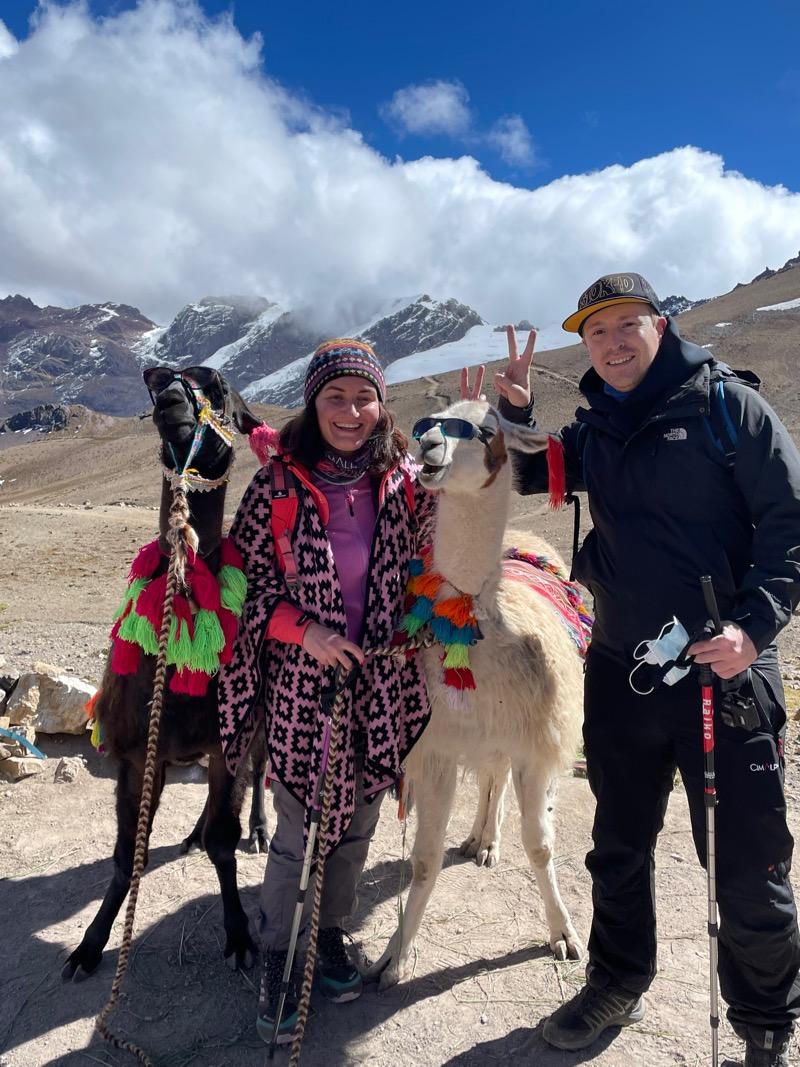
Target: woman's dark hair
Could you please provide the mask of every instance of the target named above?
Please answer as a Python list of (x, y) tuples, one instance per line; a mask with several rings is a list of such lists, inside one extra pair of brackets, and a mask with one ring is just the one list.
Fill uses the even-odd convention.
[[(310, 469), (314, 467), (323, 456), (327, 447), (320, 428), (315, 404), (312, 403), (287, 423), (280, 431), (280, 451), (289, 454), (300, 463)], [(369, 471), (374, 474), (382, 474), (400, 463), (408, 453), (408, 439), (395, 425), (394, 415), (380, 403), (380, 415), (369, 440), (372, 456)]]

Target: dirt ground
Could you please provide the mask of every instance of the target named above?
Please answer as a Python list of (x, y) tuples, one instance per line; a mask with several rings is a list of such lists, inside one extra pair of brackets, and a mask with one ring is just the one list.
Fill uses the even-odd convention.
[[(658, 848), (659, 974), (648, 997), (644, 1023), (607, 1037), (587, 1053), (559, 1053), (544, 1045), (539, 1022), (582, 984), (582, 964), (553, 962), (547, 947), (543, 909), (519, 841), (518, 809), (512, 799), (506, 822), (501, 864), (490, 872), (460, 858), (456, 848), (471, 826), (475, 789), (465, 781), (448, 831), (445, 864), (418, 941), (417, 971), (407, 984), (381, 995), (371, 986), (358, 1002), (336, 1007), (316, 1000), (302, 1055), (305, 1067), (335, 1067), (352, 1064), (472, 1067), (500, 1063), (562, 1067), (589, 1062), (604, 1067), (710, 1064), (705, 879), (695, 859), (681, 788), (674, 793)], [(59, 968), (93, 916), (110, 876), (115, 829), (113, 765), (95, 755), (86, 738), (39, 738), (48, 756), (81, 753), (88, 768), (74, 784), (53, 784), (52, 770), (16, 784), (0, 783), (0, 938), (0, 1067), (134, 1063), (130, 1055), (110, 1049), (93, 1031), (93, 1020), (108, 996), (122, 923), (119, 919), (99, 971), (83, 984), (63, 984)], [(248, 1065), (263, 1063), (265, 1050), (254, 1031), (257, 975), (228, 972), (221, 955), (221, 910), (213, 868), (203, 854), (180, 856), (177, 843), (189, 832), (204, 803), (204, 771), (196, 767), (172, 768), (154, 828), (150, 866), (141, 886), (132, 961), (112, 1026), (145, 1047), (161, 1067)], [(98, 680), (111, 617), (123, 590), (127, 560), (154, 533), (155, 513), (147, 506), (56, 507), (22, 503), (0, 507), (0, 653), (18, 670), (39, 658)], [(369, 861), (352, 932), (369, 957), (379, 955), (395, 924), (398, 888), (410, 880), (394, 804), (387, 800)], [(558, 811), (558, 870), (563, 897), (584, 940), (590, 924), (590, 886), (582, 860), (590, 844), (593, 803), (586, 781), (569, 777), (562, 782)], [(254, 919), (265, 857), (241, 853), (239, 876), (245, 908)], [(794, 721), (787, 755), (791, 826), (797, 834), (800, 785)], [(797, 623), (782, 642), (790, 679), (799, 677)], [(740, 1063), (741, 1046), (725, 1023), (720, 1038), (723, 1062)], [(548, 518), (543, 530), (564, 544), (569, 528)]]

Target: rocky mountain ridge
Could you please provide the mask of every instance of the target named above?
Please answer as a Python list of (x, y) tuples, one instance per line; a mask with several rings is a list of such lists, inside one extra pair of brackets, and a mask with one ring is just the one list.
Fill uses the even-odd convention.
[[(263, 297), (243, 295), (209, 296), (182, 308), (167, 327), (158, 326), (133, 306), (111, 302), (74, 308), (40, 307), (20, 294), (0, 300), (0, 419), (45, 404), (80, 404), (104, 414), (129, 415), (144, 409), (148, 398), (141, 380), (141, 368), (154, 362), (183, 366), (202, 363), (218, 368), (251, 400), (293, 406), (300, 399), (302, 379), (310, 356), (319, 341), (343, 331), (371, 342), (387, 366), (398, 360), (423, 354), (411, 373), (425, 375), (427, 366), (436, 367), (435, 352), (448, 345), (451, 354), (460, 341), (485, 343), (479, 327), (494, 333), (476, 310), (452, 298), (439, 300), (425, 294), (384, 303), (361, 321), (324, 322), (326, 316), (312, 308), (288, 310)], [(707, 302), (674, 295), (662, 301), (662, 308), (671, 315), (695, 315)], [(777, 276), (786, 278), (800, 266), (800, 254), (775, 271), (768, 268), (747, 285), (760, 284)], [(496, 358), (492, 345), (486, 345), (488, 358)], [(519, 321), (519, 329), (531, 327), (527, 319)], [(727, 297), (744, 288), (738, 284)], [(551, 346), (559, 348), (560, 335)]]

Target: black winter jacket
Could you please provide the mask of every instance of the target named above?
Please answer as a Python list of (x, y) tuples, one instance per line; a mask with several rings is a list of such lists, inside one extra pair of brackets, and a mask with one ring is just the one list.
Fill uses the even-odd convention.
[[(559, 431), (564, 446), (568, 490), (586, 489), (593, 525), (574, 562), (575, 577), (590, 590), (595, 602), (594, 644), (626, 659), (641, 640), (655, 637), (664, 623), (676, 615), (690, 631), (706, 619), (699, 577), (711, 574), (723, 619), (738, 621), (760, 652), (768, 648), (800, 600), (800, 454), (784, 426), (767, 402), (704, 349), (682, 339), (671, 320), (655, 359), (642, 383), (621, 402), (604, 392), (602, 379), (590, 368), (579, 385), (590, 407), (577, 409), (576, 421)], [(738, 434), (733, 470), (713, 440), (708, 414), (711, 377), (723, 377), (726, 406)], [(547, 492), (546, 454), (513, 454), (520, 493)], [(518, 409), (501, 399), (501, 415), (534, 426), (533, 407)]]

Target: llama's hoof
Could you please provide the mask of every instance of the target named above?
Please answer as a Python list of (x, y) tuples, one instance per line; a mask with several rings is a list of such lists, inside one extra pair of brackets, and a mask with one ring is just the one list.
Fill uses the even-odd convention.
[(253, 966), (258, 952), (248, 933), (244, 939), (229, 937), (224, 950), (224, 956), (227, 967), (231, 970), (250, 970)]
[(379, 991), (383, 991), (405, 981), (412, 976), (413, 964), (412, 958), (413, 950), (411, 946), (403, 957), (396, 948), (399, 934), (395, 933), (381, 957), (367, 968), (363, 975), (365, 981), (377, 981)]
[(76, 983), (80, 983), (93, 974), (99, 965), (101, 956), (95, 962), (91, 963), (80, 945), (68, 958), (61, 970), (61, 976), (63, 980)]
[(202, 841), (201, 841), (200, 837), (192, 833), (181, 842), (179, 848), (180, 854), (190, 854), (196, 852), (203, 851)]
[(581, 960), (583, 953), (583, 948), (574, 930), (570, 931), (564, 932), (559, 936), (554, 936), (550, 941), (550, 946), (556, 960), (560, 961), (573, 960)]
[(463, 841), (459, 847), (459, 853), (467, 857), (475, 857), (479, 851), (481, 843), (479, 838), (470, 833), (468, 837)]
[(247, 851), (253, 854), (266, 853), (269, 846), (269, 837), (265, 827), (255, 827), (250, 833), (248, 841)]
[(500, 847), (499, 842), (493, 841), (481, 846), (475, 857), (476, 863), (479, 867), (484, 866), (488, 868), (492, 868), (498, 865), (500, 857)]

